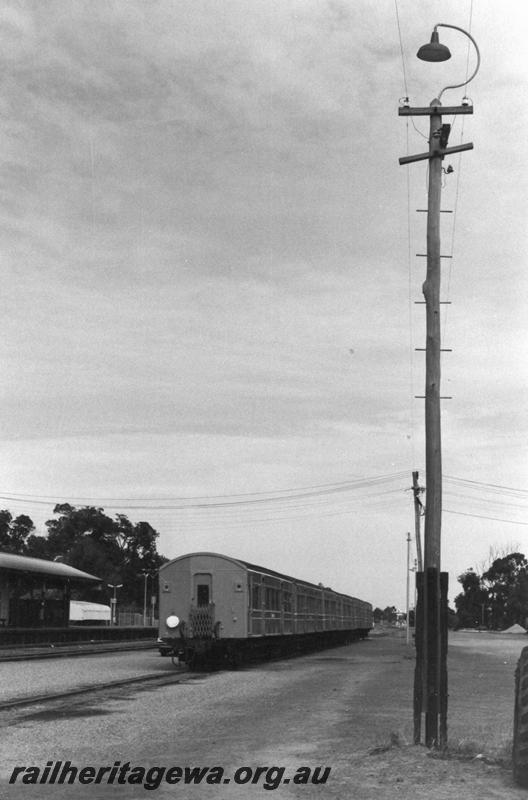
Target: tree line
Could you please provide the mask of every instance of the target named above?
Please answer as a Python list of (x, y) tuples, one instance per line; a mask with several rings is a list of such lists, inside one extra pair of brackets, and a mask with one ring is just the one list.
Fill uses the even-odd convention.
[(390, 624), (394, 624), (398, 621), (399, 613), (395, 606), (387, 606), (384, 610), (378, 607), (374, 608), (373, 613), (373, 619), (375, 623), (386, 622)]
[(113, 592), (107, 585), (123, 585), (119, 590), (119, 602), (121, 606), (126, 605), (143, 606), (146, 574), (150, 591), (147, 601), (150, 605), (150, 595), (157, 582), (152, 580), (161, 565), (168, 560), (157, 552), (158, 532), (147, 522), (132, 523), (126, 515), (118, 514), (113, 518), (106, 515), (103, 508), (93, 507), (75, 507), (65, 503), (56, 505), (54, 509), (55, 518), (46, 521), (47, 535), (36, 535), (34, 523), (28, 515), (13, 517), (9, 510), (0, 510), (0, 551), (50, 560), (58, 560), (100, 578), (103, 586), (96, 588), (83, 588), (82, 599), (98, 602), (108, 602)]
[[(528, 629), (528, 561), (524, 554), (518, 551), (498, 553), (491, 548), (488, 564), (482, 566), (479, 573), (471, 567), (456, 578), (462, 587), (462, 591), (454, 598), (455, 612), (449, 607), (448, 621), (449, 627), (462, 628), (488, 628), (494, 630), (504, 630), (516, 624)], [(373, 614), (375, 622), (395, 623), (398, 619), (398, 613), (395, 606), (383, 608), (375, 608)], [(414, 611), (410, 611), (410, 624), (414, 625)]]
[(458, 578), (463, 590), (455, 599), (456, 612), (458, 617), (458, 627), (485, 627), (497, 630), (504, 630), (515, 624), (527, 627), (528, 617), (528, 561), (522, 552), (513, 552), (494, 558), (489, 566), (479, 574), (471, 568), (462, 573)]

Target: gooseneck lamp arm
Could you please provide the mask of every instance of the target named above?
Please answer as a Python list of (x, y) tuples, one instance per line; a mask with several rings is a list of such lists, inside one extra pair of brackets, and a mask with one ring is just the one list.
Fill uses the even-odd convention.
[(480, 66), (480, 52), (477, 44), (474, 38), (466, 31), (458, 26), (442, 23), (435, 24), (435, 32), (438, 27), (444, 27), (454, 29), (466, 35), (472, 42), (475, 48), (477, 56), (477, 62), (476, 67), (472, 75), (463, 82), (458, 84), (445, 86), (438, 96), (438, 100), (440, 100), (443, 93), (448, 89), (459, 88), (467, 85), (476, 75)]

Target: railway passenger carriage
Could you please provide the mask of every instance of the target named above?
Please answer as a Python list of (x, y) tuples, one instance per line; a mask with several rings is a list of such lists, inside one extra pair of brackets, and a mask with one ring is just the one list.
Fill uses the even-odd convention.
[(160, 589), (160, 642), (166, 651), (193, 666), (200, 663), (222, 665), (255, 658), (262, 658), (344, 643), (367, 636), (372, 624), (372, 608), (369, 603), (250, 563), (215, 553), (201, 552), (182, 556), (162, 566), (159, 573)]

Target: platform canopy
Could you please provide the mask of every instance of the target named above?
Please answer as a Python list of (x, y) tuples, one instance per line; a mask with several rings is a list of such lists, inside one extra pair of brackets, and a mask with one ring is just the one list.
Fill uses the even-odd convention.
[(101, 579), (68, 565), (58, 561), (52, 561), (2, 552), (0, 552), (0, 571), (32, 573), (49, 576), (61, 579), (81, 581), (100, 582)]

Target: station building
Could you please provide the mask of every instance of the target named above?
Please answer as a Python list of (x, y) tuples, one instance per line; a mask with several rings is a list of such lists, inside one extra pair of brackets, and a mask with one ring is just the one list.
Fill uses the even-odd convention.
[(68, 628), (70, 613), (70, 596), (72, 587), (81, 588), (100, 583), (100, 579), (66, 564), (59, 562), (0, 552), (0, 628)]

